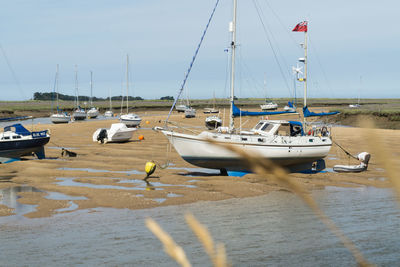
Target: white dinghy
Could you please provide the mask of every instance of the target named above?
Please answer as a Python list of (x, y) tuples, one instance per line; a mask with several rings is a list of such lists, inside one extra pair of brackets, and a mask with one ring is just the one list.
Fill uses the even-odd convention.
[(367, 152), (362, 152), (357, 155), (357, 157), (360, 161), (360, 164), (358, 165), (335, 165), (332, 169), (336, 172), (359, 172), (366, 171), (368, 167), (368, 163), (371, 155)]
[(109, 129), (104, 128), (100, 128), (95, 131), (93, 135), (93, 141), (96, 142), (102, 143), (117, 142), (126, 142), (130, 140), (133, 134), (133, 132), (137, 130), (136, 128), (129, 128), (123, 123), (113, 123)]

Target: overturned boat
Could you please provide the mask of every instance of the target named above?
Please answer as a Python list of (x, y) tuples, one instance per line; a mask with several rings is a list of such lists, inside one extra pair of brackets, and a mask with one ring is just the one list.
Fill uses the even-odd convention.
[(93, 141), (96, 142), (102, 143), (115, 142), (126, 142), (130, 140), (132, 138), (133, 132), (137, 130), (137, 128), (129, 128), (123, 123), (113, 123), (109, 129), (104, 128), (100, 128), (95, 131), (93, 135)]
[(44, 147), (50, 140), (50, 136), (48, 130), (38, 131), (33, 131), (31, 132), (24, 127), (23, 125), (19, 124), (14, 124), (3, 128), (5, 129), (0, 135), (0, 163), (6, 162), (12, 159), (17, 159), (23, 156), (32, 155), (33, 152), (39, 159), (45, 158), (45, 154)]

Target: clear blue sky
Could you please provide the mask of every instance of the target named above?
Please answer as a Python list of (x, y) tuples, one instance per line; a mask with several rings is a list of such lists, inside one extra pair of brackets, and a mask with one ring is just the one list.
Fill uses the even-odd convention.
[[(126, 53), (130, 55), (130, 95), (151, 99), (169, 95), (176, 95), (216, 0), (187, 1), (169, 0), (113, 0), (58, 1), (44, 0), (17, 0), (4, 2), (0, 11), (0, 43), (3, 49), (0, 55), (0, 100), (23, 100), (31, 98), (34, 92), (48, 92), (53, 90), (56, 64), (60, 64), (59, 93), (74, 95), (74, 64), (78, 65), (79, 95), (90, 95), (89, 83), (91, 69), (94, 75), (94, 96), (107, 97), (110, 88), (112, 95), (125, 94), (125, 63)], [(303, 41), (303, 33), (292, 33), (291, 29), (299, 22), (305, 19), (309, 19), (309, 97), (356, 97), (361, 87), (361, 97), (370, 98), (399, 98), (400, 28), (398, 24), (399, 2), (394, 0), (368, 1), (355, 0), (317, 1), (238, 0), (238, 25), (237, 90), (235, 94), (239, 97), (293, 97), (293, 83), (290, 73), (302, 51), (298, 44)], [(190, 98), (211, 98), (214, 92), (217, 97), (228, 97), (228, 89), (226, 73), (228, 54), (223, 50), (229, 46), (230, 38), (227, 25), (231, 19), (231, 0), (221, 0), (188, 82), (187, 89)], [(260, 7), (259, 11), (279, 60), (285, 79), (283, 79), (254, 4)], [(298, 83), (297, 96), (302, 97), (302, 87)], [(7, 59), (14, 73), (10, 70)]]

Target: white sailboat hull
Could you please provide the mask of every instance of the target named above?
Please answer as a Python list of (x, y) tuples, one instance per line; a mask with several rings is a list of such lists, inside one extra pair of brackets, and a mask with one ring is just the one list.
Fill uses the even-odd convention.
[(57, 124), (58, 123), (67, 123), (71, 120), (71, 116), (66, 114), (58, 113), (60, 114), (52, 114), (50, 117), (50, 118), (52, 122), (53, 123)]
[(113, 117), (114, 115), (114, 113), (110, 110), (109, 110), (105, 112), (104, 116), (107, 117)]
[(86, 116), (86, 112), (83, 110), (77, 109), (73, 112), (73, 116), (72, 114), (74, 120), (85, 120), (87, 115)]
[(99, 111), (95, 108), (91, 108), (87, 113), (87, 117), (90, 118), (95, 118), (99, 115)]
[(279, 165), (294, 171), (311, 168), (312, 163), (327, 156), (333, 142), (327, 137), (302, 136), (294, 137), (286, 136), (264, 137), (256, 135), (248, 135), (250, 136), (217, 133), (203, 132), (197, 136), (193, 135), (179, 133), (175, 133), (171, 131), (163, 130), (163, 134), (167, 137), (178, 153), (184, 160), (192, 164), (200, 167), (216, 169), (223, 169), (231, 171), (250, 171), (246, 163), (235, 153), (221, 146), (208, 142), (207, 138), (220, 143), (227, 144), (241, 148), (246, 152), (270, 160)]
[(275, 103), (271, 103), (273, 102), (269, 103), (268, 103), (260, 105), (261, 110), (276, 110), (278, 107), (279, 106)]
[(120, 122), (125, 124), (128, 127), (135, 127), (139, 126), (142, 120), (138, 115), (129, 113), (131, 114), (120, 115)]

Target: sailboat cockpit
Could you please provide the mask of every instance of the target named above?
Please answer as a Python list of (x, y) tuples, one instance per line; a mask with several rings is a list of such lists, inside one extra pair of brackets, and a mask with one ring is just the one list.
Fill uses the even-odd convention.
[(285, 136), (300, 136), (304, 135), (304, 133), (303, 128), (301, 123), (296, 121), (273, 120), (261, 120), (250, 132), (254, 134), (256, 134), (266, 136), (274, 135)]

